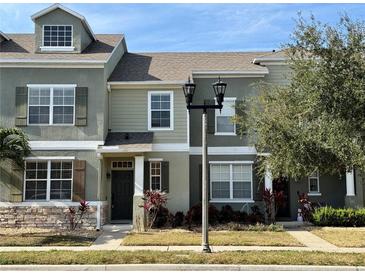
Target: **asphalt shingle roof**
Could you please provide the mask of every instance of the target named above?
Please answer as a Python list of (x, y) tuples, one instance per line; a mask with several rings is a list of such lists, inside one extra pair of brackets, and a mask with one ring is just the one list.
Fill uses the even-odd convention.
[(93, 41), (85, 50), (80, 53), (35, 53), (35, 34), (7, 34), (11, 40), (7, 41), (3, 41), (0, 45), (0, 59), (29, 59), (40, 60), (47, 59), (70, 60), (100, 60), (102, 61), (107, 59), (117, 44), (124, 36), (120, 34), (102, 34), (96, 35), (97, 41)]
[(109, 132), (107, 135), (104, 145), (105, 146), (125, 145), (140, 144), (152, 144), (153, 136), (153, 132)]
[(263, 56), (271, 52), (166, 52), (164, 53), (125, 53), (111, 75), (109, 81), (174, 81), (186, 80), (191, 75), (193, 71), (242, 71), (265, 72), (266, 68), (252, 63), (254, 58)]

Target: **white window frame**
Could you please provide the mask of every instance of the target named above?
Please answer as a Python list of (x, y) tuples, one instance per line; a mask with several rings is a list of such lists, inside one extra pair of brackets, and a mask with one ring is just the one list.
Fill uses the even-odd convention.
[[(42, 43), (40, 47), (41, 51), (73, 51), (75, 48), (73, 44), (74, 33), (73, 30), (73, 25), (68, 25), (50, 24), (44, 24), (46, 25), (42, 25)], [(70, 26), (71, 26), (71, 46), (44, 46), (44, 32), (45, 26), (51, 26), (49, 27), (55, 26), (59, 27), (60, 26), (65, 26), (63, 27)]]
[[(211, 176), (208, 177), (210, 177), (209, 181), (210, 187), (210, 202), (215, 203), (254, 203), (253, 196), (253, 161), (209, 161), (209, 167), (211, 167), (211, 165), (218, 164), (222, 164), (229, 165), (230, 173), (230, 197), (229, 199), (225, 198), (213, 198), (212, 195), (212, 183)], [(251, 195), (250, 199), (244, 198), (233, 198), (233, 165), (236, 164), (250, 165), (251, 171)]]
[[(215, 111), (215, 134), (213, 135), (222, 136), (237, 136), (236, 129), (236, 124), (234, 121), (234, 132), (218, 132), (217, 129), (217, 117), (222, 116), (220, 115), (220, 111), (221, 110), (217, 109)], [(237, 98), (235, 97), (226, 97), (228, 98), (224, 98), (224, 100), (223, 104), (224, 106), (224, 102), (230, 101), (228, 102), (233, 102), (233, 106), (234, 112), (233, 117), (235, 116), (236, 112), (236, 108), (235, 106)], [(216, 102), (216, 97), (215, 100)]]
[[(27, 126), (74, 126), (75, 124), (75, 118), (76, 98), (76, 89), (77, 85), (75, 84), (56, 84), (52, 85), (46, 84), (28, 84), (27, 86), (28, 90), (27, 115)], [(68, 124), (53, 124), (53, 92), (54, 88), (73, 88), (74, 92), (73, 116), (73, 120), (72, 123)], [(30, 101), (29, 103), (30, 98), (29, 93), (30, 95), (30, 88), (49, 88), (50, 90), (50, 101), (49, 108), (50, 106), (49, 115), (49, 123), (47, 124), (30, 124), (29, 121), (29, 113)], [(70, 105), (62, 105), (65, 106), (72, 106)]]
[[(309, 176), (308, 177), (308, 196), (321, 196), (320, 187), (319, 172), (317, 171), (316, 170), (315, 175), (314, 177), (313, 174)], [(312, 179), (316, 179), (317, 181), (317, 191), (311, 191), (310, 188), (310, 180)]]
[[(111, 161), (111, 169), (114, 170), (133, 170), (134, 168), (134, 162), (131, 160), (123, 160), (119, 161)], [(113, 167), (113, 163), (117, 162), (115, 163), (123, 162), (121, 163), (126, 162), (130, 162), (132, 164), (131, 167)]]
[[(148, 130), (151, 131), (170, 131), (174, 130), (174, 92), (172, 91), (148, 91)], [(152, 127), (152, 117), (151, 113), (152, 113), (151, 103), (152, 103), (151, 99), (152, 95), (157, 95), (160, 94), (169, 94), (170, 96), (170, 127)]]
[[(149, 161), (149, 174), (150, 180), (149, 189), (152, 190), (152, 177), (160, 177), (160, 189), (157, 190), (160, 191), (162, 190), (162, 162), (160, 161)], [(160, 174), (158, 175), (152, 175), (152, 164), (156, 164), (157, 162), (160, 166)]]
[[(26, 169), (24, 170), (23, 181), (23, 201), (26, 202), (68, 202), (72, 201), (73, 188), (74, 174), (74, 165), (73, 161), (76, 157), (30, 157), (25, 159), (25, 165), (29, 162), (39, 162), (37, 161), (47, 162), (47, 175), (46, 182), (47, 180), (46, 199), (44, 200), (27, 200), (26, 197)], [(51, 162), (54, 161), (69, 161), (72, 163), (71, 172), (71, 195), (70, 199), (50, 199), (51, 187)]]

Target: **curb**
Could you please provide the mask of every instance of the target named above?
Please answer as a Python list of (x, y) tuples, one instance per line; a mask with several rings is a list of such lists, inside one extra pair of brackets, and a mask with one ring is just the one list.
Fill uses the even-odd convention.
[(300, 270), (309, 271), (332, 271), (336, 270), (345, 271), (365, 271), (365, 266), (328, 266), (294, 265), (222, 265), (212, 264), (208, 265), (194, 264), (123, 264), (119, 265), (0, 265), (0, 270), (3, 271), (46, 271), (132, 271), (159, 271), (163, 270), (167, 271), (171, 271), (175, 270), (180, 271), (208, 271), (212, 270), (219, 271), (268, 271), (268, 270), (275, 271), (296, 271)]

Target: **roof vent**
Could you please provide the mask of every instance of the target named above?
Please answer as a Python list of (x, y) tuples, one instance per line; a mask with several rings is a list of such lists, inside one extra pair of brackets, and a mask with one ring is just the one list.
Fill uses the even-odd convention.
[(275, 49), (271, 51), (273, 52), (277, 51), (275, 50)]
[(128, 140), (129, 138), (129, 134), (127, 132), (125, 135), (125, 139)]

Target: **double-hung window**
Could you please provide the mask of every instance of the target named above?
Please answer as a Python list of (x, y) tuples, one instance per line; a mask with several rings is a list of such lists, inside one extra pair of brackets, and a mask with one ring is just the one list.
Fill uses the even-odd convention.
[(76, 85), (57, 85), (53, 86), (49, 85), (28, 85), (28, 125), (74, 125), (75, 96), (75, 89)]
[(169, 91), (150, 91), (148, 94), (148, 130), (173, 130), (173, 92)]
[(26, 162), (25, 171), (24, 200), (28, 201), (33, 200), (41, 201), (58, 200), (71, 200), (73, 173), (73, 165), (72, 160), (32, 160)]
[(156, 190), (161, 191), (161, 162), (153, 161), (151, 162), (150, 163), (150, 189), (152, 190)]
[(43, 41), (41, 49), (43, 50), (48, 48), (52, 48), (55, 49), (60, 48), (64, 50), (71, 49), (73, 48), (73, 29), (72, 25), (43, 25)]
[(223, 107), (221, 111), (217, 109), (215, 112), (215, 134), (218, 135), (235, 135), (236, 133), (236, 126), (234, 122), (233, 123), (233, 119), (235, 115), (235, 104), (236, 98), (225, 98), (223, 103)]
[(309, 191), (308, 195), (320, 195), (319, 180), (319, 172), (317, 171), (315, 172), (314, 172), (308, 177), (308, 181)]
[(234, 201), (251, 200), (253, 199), (252, 192), (253, 185), (252, 172), (252, 163), (247, 163), (233, 162), (229, 163), (221, 162), (217, 163), (211, 162), (210, 165), (210, 186), (211, 200), (219, 202), (220, 201), (225, 201), (230, 200)]

